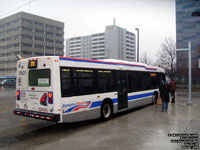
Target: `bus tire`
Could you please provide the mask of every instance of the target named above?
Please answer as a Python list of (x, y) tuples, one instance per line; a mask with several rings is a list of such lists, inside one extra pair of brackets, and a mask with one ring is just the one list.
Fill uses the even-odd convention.
[(153, 104), (157, 104), (158, 95), (157, 92), (154, 92), (153, 96), (152, 97), (152, 102)]
[(112, 104), (106, 101), (104, 102), (103, 103), (101, 107), (101, 117), (102, 121), (106, 121), (110, 119), (113, 113), (113, 109)]

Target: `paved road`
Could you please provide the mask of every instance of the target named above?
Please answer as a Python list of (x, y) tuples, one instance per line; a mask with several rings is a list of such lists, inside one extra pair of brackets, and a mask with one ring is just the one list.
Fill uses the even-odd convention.
[(161, 105), (150, 105), (143, 108), (115, 115), (112, 119), (106, 122), (101, 122), (96, 120), (67, 124), (56, 124), (51, 122), (39, 120), (13, 115), (12, 113), (15, 103), (15, 90), (11, 88), (7, 89), (1, 87), (0, 94), (0, 149), (12, 150), (14, 149), (19, 150), (27, 149), (36, 150), (67, 150), (65, 149), (74, 150), (123, 150), (176, 150), (180, 149), (183, 144), (171, 143), (170, 140), (179, 138), (168, 137), (168, 134), (197, 133), (200, 135), (200, 92), (193, 93), (192, 100), (194, 105), (190, 106), (184, 105), (187, 101), (187, 92), (183, 91), (177, 91), (177, 100), (176, 104), (169, 104), (169, 108), (168, 112), (161, 112)]

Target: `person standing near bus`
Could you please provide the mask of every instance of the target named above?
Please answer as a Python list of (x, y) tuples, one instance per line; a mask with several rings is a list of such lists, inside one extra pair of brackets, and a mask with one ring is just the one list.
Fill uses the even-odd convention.
[(170, 91), (167, 83), (165, 83), (163, 87), (161, 89), (160, 93), (162, 101), (162, 110), (163, 112), (168, 110), (169, 96)]
[(169, 84), (171, 96), (172, 100), (171, 103), (175, 103), (175, 96), (176, 84), (172, 78)]

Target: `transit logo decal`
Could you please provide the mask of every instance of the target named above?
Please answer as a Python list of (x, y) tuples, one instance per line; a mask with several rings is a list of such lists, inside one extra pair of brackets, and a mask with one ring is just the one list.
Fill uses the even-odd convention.
[(65, 113), (77, 111), (81, 109), (89, 108), (91, 105), (91, 101), (86, 101), (84, 102), (80, 102), (68, 104), (63, 104), (63, 113)]

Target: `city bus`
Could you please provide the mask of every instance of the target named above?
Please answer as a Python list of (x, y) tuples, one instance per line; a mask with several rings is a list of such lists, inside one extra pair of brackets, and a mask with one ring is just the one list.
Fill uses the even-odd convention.
[(59, 123), (66, 122), (74, 122), (98, 118), (105, 120), (111, 119), (112, 115), (123, 111), (153, 103), (156, 103), (159, 87), (165, 78), (164, 69), (157, 67), (152, 67), (145, 64), (112, 59), (102, 60), (92, 60), (66, 57), (56, 56), (39, 56), (41, 57), (36, 57), (24, 59), (17, 62), (16, 89), (16, 107), (13, 114), (45, 120), (54, 121)]

